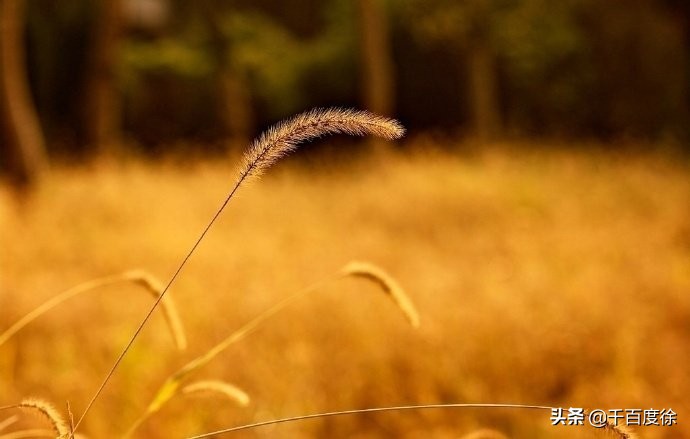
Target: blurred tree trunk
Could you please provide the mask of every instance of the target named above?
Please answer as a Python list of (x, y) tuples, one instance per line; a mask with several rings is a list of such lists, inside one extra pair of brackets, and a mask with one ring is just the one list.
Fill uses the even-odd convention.
[(495, 138), (500, 135), (501, 126), (499, 105), (497, 91), (498, 74), (495, 56), (487, 45), (481, 42), (476, 42), (468, 47), (468, 58), (467, 65), (470, 91), (469, 91), (473, 129), (473, 133), (480, 141), (487, 141)]
[(87, 73), (85, 90), (84, 121), (85, 139), (87, 146), (99, 154), (110, 154), (116, 148), (119, 140), (120, 118), (121, 105), (118, 91), (116, 70), (118, 51), (122, 34), (123, 15), (122, 0), (100, 0), (99, 5), (98, 17), (93, 30), (90, 53), (90, 62)]
[[(358, 0), (357, 5), (359, 28), (360, 56), (360, 79), (362, 86), (362, 100), (366, 110), (386, 116), (391, 116), (394, 111), (394, 71), (387, 19), (381, 0)], [(368, 141), (378, 149), (386, 147), (390, 144), (375, 138)]]
[[(221, 92), (220, 110), (222, 127), (225, 135), (228, 139), (230, 149), (234, 151), (240, 151), (246, 148), (249, 144), (254, 126), (253, 121), (254, 119), (251, 104), (251, 97), (246, 84), (240, 73), (231, 67), (232, 63), (225, 61), (218, 73), (219, 88)], [(230, 56), (226, 54), (225, 57)]]
[(394, 102), (394, 79), (392, 55), (389, 40), (387, 20), (380, 0), (358, 0), (361, 64), (361, 78), (363, 82), (363, 101), (367, 110), (377, 113), (390, 116), (393, 112)]
[(4, 147), (8, 161), (7, 166), (12, 180), (19, 188), (26, 188), (37, 182), (47, 168), (48, 163), (42, 130), (32, 100), (27, 79), (24, 43), (25, 2), (21, 0), (0, 0), (0, 91), (2, 126), (7, 142)]
[[(685, 85), (690, 84), (690, 3), (686, 0), (667, 0), (668, 5), (679, 24), (678, 25), (682, 32), (685, 56), (683, 65), (684, 69)], [(686, 87), (685, 92), (683, 113), (681, 118), (686, 121), (690, 118), (690, 95)], [(690, 137), (690, 127), (685, 126), (683, 133), (686, 137)], [(690, 146), (686, 144), (686, 149), (690, 151)]]
[(254, 114), (252, 110), (252, 101), (248, 86), (241, 71), (236, 66), (232, 58), (232, 46), (218, 22), (218, 15), (212, 2), (200, 2), (203, 15), (211, 35), (214, 57), (218, 62), (216, 74), (217, 87), (220, 93), (219, 108), (220, 120), (223, 136), (227, 138), (229, 151), (240, 151), (246, 148), (251, 140), (254, 128)]

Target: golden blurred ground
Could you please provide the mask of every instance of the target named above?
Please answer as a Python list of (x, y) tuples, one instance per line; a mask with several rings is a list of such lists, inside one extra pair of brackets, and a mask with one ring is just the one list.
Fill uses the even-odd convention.
[[(332, 410), (416, 403), (469, 402), (519, 403), (596, 408), (673, 408), (678, 414), (679, 426), (639, 429), (643, 438), (690, 438), (690, 348), (690, 166), (677, 157), (642, 153), (613, 154), (600, 149), (583, 152), (545, 146), (525, 151), (500, 146), (458, 157), (440, 153), (414, 156), (389, 155), (336, 168), (333, 162), (304, 164), (282, 163), (232, 201), (171, 289), (188, 330), (190, 346), (185, 354), (175, 352), (161, 316), (154, 317), (85, 422), (83, 432), (95, 438), (118, 437), (142, 411), (164, 378), (190, 359), (211, 347), (242, 323), (290, 293), (325, 277), (352, 259), (375, 261), (397, 278), (417, 304), (422, 318), (421, 329), (414, 331), (383, 295), (362, 280), (344, 280), (287, 309), (260, 331), (222, 355), (194, 377), (225, 379), (245, 389), (253, 397), (250, 407), (241, 410), (220, 399), (178, 397), (142, 427), (138, 437), (172, 438), (265, 419)], [(20, 210), (3, 190), (0, 223), (3, 246), (0, 256), (0, 326), (2, 330), (44, 300), (87, 279), (139, 267), (167, 280), (226, 194), (234, 177), (234, 164), (220, 161), (162, 165), (136, 161), (99, 164), (86, 168), (57, 167), (44, 188)], [(0, 348), (0, 406), (30, 395), (48, 398), (62, 408), (68, 399), (78, 415), (150, 304), (150, 297), (127, 285), (107, 287), (72, 300), (41, 318)], [(550, 426), (549, 413), (475, 409), (413, 412), (326, 419), (264, 428), (230, 437), (355, 437), (456, 438), (479, 427), (492, 427), (514, 438), (606, 437), (590, 430)]]

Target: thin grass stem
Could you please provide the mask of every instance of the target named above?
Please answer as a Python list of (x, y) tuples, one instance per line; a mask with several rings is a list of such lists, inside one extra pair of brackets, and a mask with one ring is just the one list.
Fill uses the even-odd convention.
[(254, 332), (266, 321), (298, 300), (316, 291), (323, 286), (346, 276), (339, 271), (327, 278), (313, 284), (285, 298), (246, 323), (212, 348), (189, 362), (176, 372), (169, 376), (161, 387), (156, 393), (152, 401), (145, 412), (138, 418), (122, 437), (129, 438), (149, 417), (155, 413), (176, 394), (184, 380), (192, 373), (212, 361), (216, 356)]
[(516, 409), (551, 410), (555, 407), (534, 405), (510, 404), (470, 404), (453, 403), (448, 404), (409, 405), (405, 406), (380, 407), (363, 409), (358, 409), (320, 413), (296, 416), (265, 421), (233, 427), (186, 438), (187, 439), (197, 439), (206, 438), (239, 431), (252, 429), (271, 425), (323, 418), (330, 417), (375, 413), (399, 411), (414, 411), (419, 410), (442, 409), (481, 408)]
[(372, 135), (388, 139), (396, 139), (402, 137), (404, 129), (397, 121), (378, 116), (367, 112), (332, 108), (328, 109), (316, 109), (303, 113), (270, 128), (254, 141), (244, 156), (236, 182), (221, 205), (176, 269), (173, 275), (113, 364), (74, 427), (75, 432), (98, 398), (127, 353), (139, 335), (164, 296), (210, 229), (245, 180), (257, 178), (278, 160), (293, 151), (302, 143), (329, 134)]

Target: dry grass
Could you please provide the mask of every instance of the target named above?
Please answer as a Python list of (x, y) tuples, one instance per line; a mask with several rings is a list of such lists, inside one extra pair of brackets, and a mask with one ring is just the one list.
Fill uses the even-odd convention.
[(379, 267), (369, 262), (353, 261), (345, 266), (342, 270), (342, 273), (347, 276), (359, 277), (370, 280), (379, 285), (401, 311), (413, 327), (419, 327), (419, 315), (415, 305), (395, 279)]
[[(143, 286), (145, 290), (154, 295), (157, 299), (163, 291), (162, 283), (152, 275), (142, 270), (131, 270), (122, 274), (109, 276), (88, 280), (55, 295), (47, 300), (25, 315), (0, 334), (0, 347), (24, 327), (59, 305), (76, 296), (106, 286), (126, 282), (131, 282)], [(172, 297), (168, 295), (160, 303), (173, 340), (179, 350), (185, 350), (187, 345), (185, 332)]]
[(65, 439), (69, 436), (70, 432), (69, 428), (62, 416), (53, 405), (43, 399), (35, 398), (26, 398), (19, 403), (16, 407), (26, 411), (37, 416), (50, 424), (52, 429), (52, 436), (58, 439)]
[[(136, 437), (179, 437), (254, 421), (323, 411), (396, 404), (448, 402), (508, 402), (608, 408), (672, 408), (679, 413), (679, 426), (640, 428), (637, 434), (644, 439), (690, 438), (690, 432), (682, 422), (690, 413), (686, 395), (690, 390), (687, 323), (690, 319), (690, 173), (680, 160), (645, 154), (622, 156), (601, 152), (579, 153), (554, 150), (528, 153), (498, 149), (457, 159), (441, 154), (410, 158), (388, 157), (384, 163), (357, 162), (340, 171), (326, 160), (319, 171), (283, 165), (222, 216), (174, 288), (188, 332), (190, 353), (182, 355), (171, 349), (161, 326), (152, 321), (82, 430), (91, 437), (110, 437), (139, 416), (164, 378), (227, 337), (239, 324), (351, 259), (374, 259), (406, 287), (424, 320), (418, 332), (409, 330), (385, 304), (350, 294), (353, 285), (335, 282), (314, 300), (300, 301), (270, 321), (250, 342), (237, 344), (206, 366), (203, 373), (242, 386), (253, 398), (250, 408), (215, 412), (201, 399), (174, 399), (144, 425)], [(232, 162), (187, 165), (103, 164), (93, 169), (56, 169), (51, 182), (24, 211), (15, 211), (6, 196), (0, 205), (0, 233), (5, 247), (0, 255), (0, 328), (5, 328), (53, 294), (94, 276), (140, 265), (156, 273), (170, 273), (224, 194)], [(23, 395), (42, 394), (54, 401), (70, 400), (77, 415), (149, 302), (144, 297), (103, 294), (96, 300), (78, 300), (45, 315), (0, 347), (0, 386), (4, 403), (20, 400)], [(469, 410), (357, 416), (269, 427), (239, 437), (455, 437), (488, 425), (510, 437), (590, 437), (593, 433), (549, 426), (548, 414)]]
[(335, 108), (320, 109), (318, 108), (301, 114), (279, 123), (262, 134), (251, 146), (243, 158), (239, 173), (240, 181), (258, 178), (277, 161), (296, 149), (301, 144), (326, 135), (335, 134), (346, 134), (354, 136), (362, 136), (369, 135), (390, 140), (401, 138), (406, 130), (395, 120), (386, 118), (364, 111)]
[(409, 317), (413, 326), (418, 326), (418, 319), (414, 305), (394, 279), (374, 264), (363, 262), (351, 262), (336, 273), (296, 292), (267, 309), (232, 332), (223, 340), (199, 356), (193, 359), (167, 378), (153, 397), (151, 402), (143, 413), (126, 433), (127, 437), (131, 436), (137, 428), (151, 416), (156, 413), (172, 398), (177, 394), (184, 381), (188, 379), (190, 375), (203, 368), (226, 350), (267, 324), (269, 320), (299, 300), (317, 292), (332, 283), (343, 278), (352, 276), (363, 277), (374, 281), (383, 288), (385, 292), (394, 297), (394, 301), (405, 315)]
[[(161, 307), (172, 337), (176, 345), (179, 350), (185, 350), (187, 346), (186, 334), (175, 303), (172, 295), (169, 292), (161, 301)], [(164, 290), (165, 286), (159, 279), (143, 270), (133, 270), (125, 273), (124, 277), (133, 282), (140, 284), (156, 298), (160, 297)]]
[(232, 187), (216, 212), (206, 224), (163, 288), (148, 312), (133, 333), (111, 366), (74, 426), (74, 430), (78, 429), (84, 419), (114, 374), (168, 291), (221, 214), (240, 188), (248, 182), (261, 176), (270, 166), (296, 149), (300, 144), (325, 135), (340, 133), (363, 136), (370, 135), (390, 139), (401, 138), (405, 131), (397, 121), (389, 119), (363, 111), (335, 108), (317, 108), (298, 115), (272, 126), (258, 137), (243, 155), (240, 171)]
[(182, 388), (182, 393), (186, 395), (202, 394), (216, 394), (224, 396), (240, 406), (245, 407), (249, 405), (250, 399), (249, 395), (244, 391), (236, 386), (220, 380), (204, 380), (200, 381), (194, 382)]

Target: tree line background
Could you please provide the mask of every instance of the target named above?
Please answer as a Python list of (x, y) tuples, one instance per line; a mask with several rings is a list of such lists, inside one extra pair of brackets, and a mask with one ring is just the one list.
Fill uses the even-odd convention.
[(245, 146), (261, 127), (306, 108), (335, 105), (358, 107), (400, 118), (412, 132), (434, 131), (486, 140), (543, 136), (571, 139), (632, 139), (684, 141), (690, 124), (689, 102), (690, 2), (683, 0), (465, 0), (231, 0), (75, 0), (61, 3), (35, 0), (0, 0), (0, 101), (2, 168), (15, 182), (26, 183), (37, 177), (51, 157), (83, 158), (125, 150), (155, 153), (169, 149), (198, 151), (199, 143), (216, 152)]

